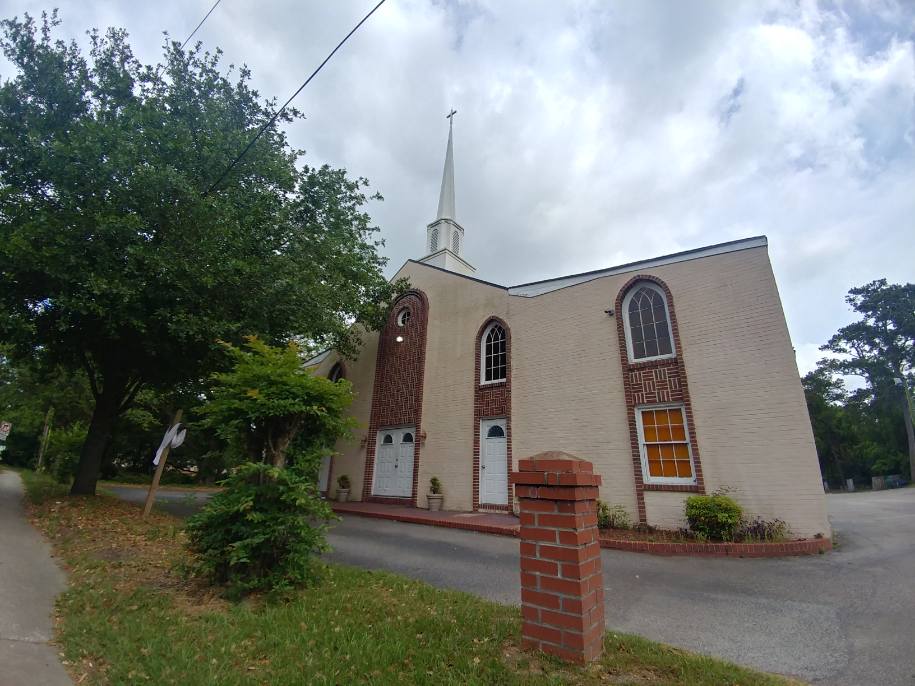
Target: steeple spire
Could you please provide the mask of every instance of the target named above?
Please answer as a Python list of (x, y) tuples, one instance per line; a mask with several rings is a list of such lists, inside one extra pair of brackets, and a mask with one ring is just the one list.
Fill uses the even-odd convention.
[(453, 148), (453, 117), (457, 112), (453, 108), (447, 116), (449, 123), (449, 133), (446, 152), (440, 196), (437, 215), (436, 219), (455, 219), (455, 202), (454, 179)]
[(426, 256), (419, 261), (450, 271), (472, 275), (476, 269), (463, 258), (464, 240), (464, 228), (455, 220), (455, 203), (453, 145), (453, 120), (456, 110), (452, 109), (446, 117), (449, 121), (449, 132), (437, 216), (435, 220), (427, 226)]

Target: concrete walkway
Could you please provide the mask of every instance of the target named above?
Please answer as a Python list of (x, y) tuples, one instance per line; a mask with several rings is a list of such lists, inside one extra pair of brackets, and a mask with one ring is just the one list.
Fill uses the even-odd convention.
[(51, 557), (50, 546), (26, 519), (23, 504), (23, 487), (19, 474), (5, 469), (0, 474), (0, 686), (70, 686), (72, 683), (59, 661), (57, 648), (49, 643), (53, 635), (52, 613), (55, 597), (66, 588), (66, 577)]

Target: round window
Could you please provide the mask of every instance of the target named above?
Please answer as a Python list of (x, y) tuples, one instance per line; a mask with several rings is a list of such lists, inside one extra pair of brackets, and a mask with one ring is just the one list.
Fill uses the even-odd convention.
[(410, 310), (404, 307), (398, 314), (396, 319), (398, 326), (404, 327), (410, 320), (411, 314)]

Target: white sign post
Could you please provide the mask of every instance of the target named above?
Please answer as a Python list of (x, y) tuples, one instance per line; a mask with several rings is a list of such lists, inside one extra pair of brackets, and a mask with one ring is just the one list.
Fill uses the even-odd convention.
[(182, 415), (182, 409), (177, 409), (172, 424), (166, 432), (154, 458), (153, 462), (157, 467), (146, 500), (143, 513), (144, 518), (149, 514), (153, 505), (157, 488), (170, 450), (179, 447), (183, 442), (186, 435), (186, 428), (180, 422)]

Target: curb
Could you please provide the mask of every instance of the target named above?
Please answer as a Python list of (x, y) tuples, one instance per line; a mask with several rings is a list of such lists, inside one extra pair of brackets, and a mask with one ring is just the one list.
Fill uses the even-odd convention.
[[(599, 545), (603, 548), (666, 556), (766, 558), (820, 554), (832, 550), (832, 542), (830, 538), (814, 539), (804, 539), (774, 543), (728, 543), (662, 542), (613, 539), (601, 536)], [(447, 520), (397, 513), (375, 512), (339, 507), (334, 504), (332, 508), (335, 513), (437, 527), (458, 529), (519, 538), (520, 525), (504, 526), (476, 523), (471, 521)]]
[(603, 548), (614, 549), (658, 555), (676, 555), (706, 557), (752, 557), (765, 558), (819, 554), (832, 550), (832, 542), (829, 538), (815, 539), (803, 539), (791, 541), (764, 543), (734, 543), (660, 542), (624, 540), (601, 537), (600, 544)]

